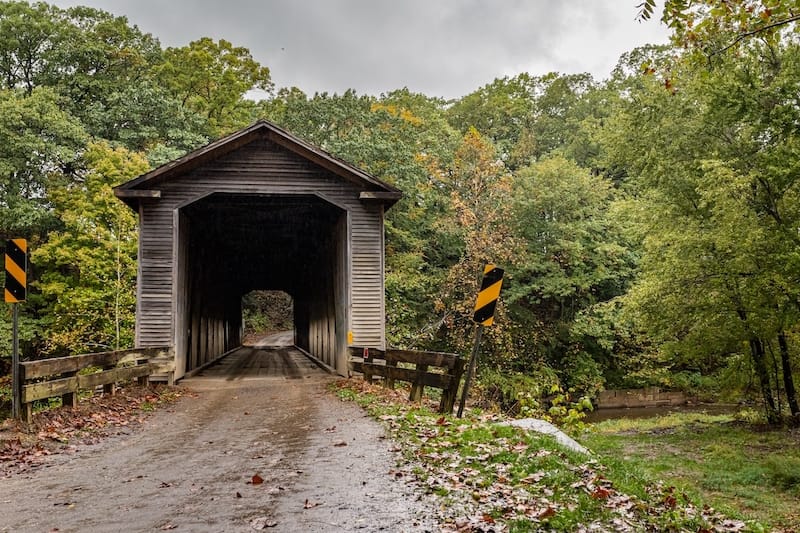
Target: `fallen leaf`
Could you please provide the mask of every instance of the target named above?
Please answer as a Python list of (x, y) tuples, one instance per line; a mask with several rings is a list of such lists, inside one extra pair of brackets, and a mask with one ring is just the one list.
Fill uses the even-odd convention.
[(172, 530), (177, 528), (177, 525), (171, 524), (172, 523), (168, 523), (159, 528), (162, 530)]
[(548, 506), (545, 510), (541, 512), (538, 516), (539, 519), (543, 519), (548, 518), (555, 515), (556, 511), (550, 506)]
[(598, 487), (591, 493), (591, 497), (595, 499), (607, 499), (611, 495), (611, 491), (602, 487)]
[(257, 474), (255, 474), (251, 479), (251, 484), (254, 485), (259, 485), (263, 483), (263, 478)]
[(341, 447), (349, 445), (344, 441), (340, 441), (333, 444), (333, 446), (337, 447)]
[(242, 496), (240, 492), (236, 492), (235, 497), (238, 498), (242, 498)]
[(310, 509), (323, 504), (321, 503), (323, 502), (315, 502), (309, 500), (309, 499), (305, 499), (304, 509)]

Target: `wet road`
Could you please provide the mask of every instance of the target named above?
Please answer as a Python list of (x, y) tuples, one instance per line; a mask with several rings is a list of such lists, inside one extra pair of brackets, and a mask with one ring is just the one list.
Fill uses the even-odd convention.
[[(430, 504), (416, 494), (414, 488), (390, 474), (395, 464), (394, 444), (385, 438), (382, 428), (351, 403), (342, 402), (326, 391), (332, 378), (297, 351), (268, 339), (183, 382), (192, 392), (168, 410), (157, 412), (131, 434), (111, 438), (100, 444), (81, 448), (75, 455), (52, 456), (40, 469), (0, 481), (0, 531), (31, 532), (189, 531), (194, 532), (231, 532), (260, 530), (296, 532), (379, 531), (420, 531), (437, 530), (428, 517), (432, 515)], [(257, 473), (264, 483), (251, 483)]]

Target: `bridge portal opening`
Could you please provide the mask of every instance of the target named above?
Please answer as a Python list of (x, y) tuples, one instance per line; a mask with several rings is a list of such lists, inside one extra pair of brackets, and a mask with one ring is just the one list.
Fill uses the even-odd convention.
[(293, 299), (289, 294), (283, 291), (261, 290), (254, 290), (244, 295), (242, 299), (242, 319), (243, 345), (249, 345), (256, 344), (264, 337), (271, 334), (289, 331), (294, 332), (294, 322)]
[(177, 211), (176, 238), (176, 375), (180, 376), (204, 365), (242, 344), (247, 323), (241, 304), (253, 294), (284, 293), (292, 302), (292, 323), (296, 345), (336, 371), (346, 372), (346, 354), (349, 308), (348, 212), (317, 195), (243, 194), (214, 193), (183, 206)]

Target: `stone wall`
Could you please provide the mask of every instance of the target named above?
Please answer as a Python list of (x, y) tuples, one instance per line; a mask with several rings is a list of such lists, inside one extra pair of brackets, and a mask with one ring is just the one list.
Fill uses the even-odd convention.
[(688, 399), (685, 393), (681, 392), (663, 392), (657, 387), (650, 387), (641, 389), (609, 390), (599, 392), (596, 402), (597, 409), (612, 408), (654, 407), (659, 406), (682, 405), (687, 403)]

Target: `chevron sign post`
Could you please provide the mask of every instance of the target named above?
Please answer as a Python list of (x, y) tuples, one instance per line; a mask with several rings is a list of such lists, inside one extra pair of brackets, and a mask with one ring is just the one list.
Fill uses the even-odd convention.
[(12, 416), (18, 419), (21, 415), (20, 402), (21, 384), (19, 368), (18, 308), (18, 304), (26, 300), (27, 292), (27, 241), (23, 239), (12, 239), (7, 241), (5, 253), (5, 276), (4, 301), (12, 304)]
[(484, 269), (484, 275), (476, 302), (473, 320), (477, 324), (474, 344), (457, 414), (458, 418), (462, 417), (463, 412), (471, 381), (477, 362), (483, 330), (484, 326), (491, 326), (494, 322), (494, 314), (501, 289), (504, 270), (492, 264), (487, 264)]

